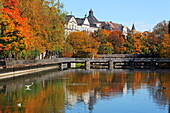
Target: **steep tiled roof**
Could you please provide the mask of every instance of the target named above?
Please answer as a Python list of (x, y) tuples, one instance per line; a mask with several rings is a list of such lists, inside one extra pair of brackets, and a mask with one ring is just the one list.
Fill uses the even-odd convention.
[(115, 23), (111, 23), (115, 26), (116, 26), (117, 29), (118, 27), (118, 31), (122, 31), (123, 29), (123, 25), (121, 24)]
[(66, 18), (67, 23), (72, 17), (75, 17), (72, 15), (67, 15)]
[(95, 24), (100, 22), (95, 18), (94, 14), (93, 16), (93, 11), (91, 9), (89, 12), (89, 16), (87, 17), (91, 27), (96, 27), (96, 25)]
[(78, 24), (78, 25), (82, 25), (84, 22), (85, 18), (76, 18), (76, 20)]
[(133, 31), (137, 30), (135, 29), (135, 25), (133, 23), (132, 27), (132, 31)]
[(131, 31), (128, 27), (127, 30), (129, 34)]
[(101, 24), (102, 29), (111, 30), (109, 31), (117, 30), (117, 27), (111, 22), (100, 22)]
[[(101, 24), (101, 28), (104, 29), (112, 31), (123, 31), (123, 28), (126, 27), (121, 24), (110, 22), (100, 22)], [(131, 31), (127, 26), (127, 33), (130, 33)]]

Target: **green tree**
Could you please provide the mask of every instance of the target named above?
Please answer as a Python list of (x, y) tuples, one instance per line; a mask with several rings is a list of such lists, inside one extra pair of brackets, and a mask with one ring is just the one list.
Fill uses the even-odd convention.
[(40, 54), (39, 50), (29, 50), (25, 53), (22, 53), (21, 52), (20, 57), (24, 59), (32, 60), (36, 59), (39, 55)]
[(147, 35), (142, 37), (141, 39), (142, 47), (142, 52), (146, 54), (158, 54), (159, 53), (159, 49), (160, 47), (159, 48), (160, 43), (159, 45), (160, 41), (157, 37), (156, 37), (154, 33), (148, 33)]
[(123, 53), (128, 54), (132, 54), (133, 50), (134, 43), (134, 39), (133, 39), (131, 34), (128, 34), (127, 39), (128, 40), (125, 40), (124, 48), (125, 47), (126, 47), (126, 51)]

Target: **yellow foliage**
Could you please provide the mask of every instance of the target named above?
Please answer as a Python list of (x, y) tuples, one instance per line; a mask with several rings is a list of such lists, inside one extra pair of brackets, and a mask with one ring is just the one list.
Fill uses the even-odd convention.
[(81, 53), (79, 52), (83, 53), (87, 53), (85, 54), (92, 53), (96, 53), (98, 52), (98, 48), (100, 43), (98, 42), (93, 38), (88, 36), (89, 35), (85, 32), (73, 32), (72, 34), (71, 32), (67, 39), (68, 43), (73, 47), (76, 52), (77, 53)]
[(161, 44), (162, 46), (160, 50), (161, 56), (164, 57), (170, 57), (170, 35), (169, 34), (165, 34)]

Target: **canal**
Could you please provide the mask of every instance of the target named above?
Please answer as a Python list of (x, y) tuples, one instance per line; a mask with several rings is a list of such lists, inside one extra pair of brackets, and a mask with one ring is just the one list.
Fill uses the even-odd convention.
[(0, 80), (0, 113), (170, 113), (170, 106), (169, 108), (170, 100), (170, 70), (155, 70), (157, 71), (149, 70), (124, 70), (120, 69), (116, 70), (109, 70), (103, 69), (93, 70), (73, 69), (61, 71), (55, 69), (49, 71), (39, 72), (32, 74), (15, 78)]

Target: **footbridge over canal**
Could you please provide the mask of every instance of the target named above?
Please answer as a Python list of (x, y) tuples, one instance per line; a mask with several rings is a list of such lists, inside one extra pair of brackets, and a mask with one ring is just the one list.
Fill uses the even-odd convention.
[(80, 58), (76, 58), (74, 59), (70, 59), (63, 61), (60, 63), (60, 67), (61, 69), (64, 68), (64, 65), (67, 65), (67, 68), (71, 68), (72, 64), (79, 63), (85, 64), (84, 65), (83, 67), (86, 69), (96, 68), (100, 68), (117, 69), (148, 69), (167, 68), (170, 69), (170, 58), (100, 58), (96, 59)]
[(54, 59), (36, 60), (30, 60), (26, 61), (24, 60), (4, 61), (0, 61), (0, 79), (9, 78), (23, 75), (47, 70), (54, 69), (58, 68), (58, 69), (62, 70), (65, 68), (74, 68), (75, 64), (80, 63), (82, 64), (81, 68), (87, 69), (87, 70), (95, 68), (102, 68), (106, 69), (106, 68), (111, 70), (114, 69), (170, 69), (170, 58), (100, 58), (96, 59), (84, 58), (58, 58)]
[(102, 68), (115, 69), (119, 68), (124, 69), (153, 69), (162, 68), (166, 68), (170, 69), (170, 58), (99, 58), (95, 59), (87, 58), (58, 58), (54, 59), (36, 60), (24, 61), (0, 61), (0, 71), (7, 69), (11, 69), (11, 71), (16, 70), (14, 71), (22, 69), (23, 70), (27, 69), (43, 67), (50, 66), (57, 66), (62, 69), (65, 68), (69, 68), (73, 67), (73, 64), (81, 63), (83, 68), (87, 69), (96, 68)]

